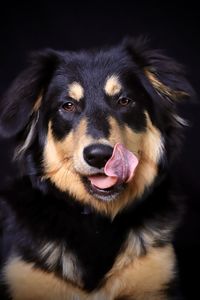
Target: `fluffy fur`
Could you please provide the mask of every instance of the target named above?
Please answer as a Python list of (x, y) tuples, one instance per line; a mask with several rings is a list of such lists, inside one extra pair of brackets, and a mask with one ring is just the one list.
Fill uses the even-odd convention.
[[(178, 200), (172, 194), (168, 172), (181, 145), (182, 129), (185, 123), (177, 113), (177, 102), (190, 98), (193, 93), (191, 86), (187, 81), (182, 67), (159, 51), (150, 49), (144, 40), (126, 40), (114, 47), (98, 50), (74, 52), (60, 52), (48, 49), (33, 55), (28, 68), (18, 76), (4, 96), (0, 105), (0, 133), (5, 137), (15, 137), (16, 142), (14, 156), (20, 172), (1, 193), (0, 205), (1, 209), (1, 299), (26, 300), (45, 300), (49, 299), (64, 300), (80, 299), (99, 300), (159, 300), (178, 300), (180, 296), (176, 287), (177, 279), (176, 261), (172, 244), (173, 234), (178, 222)], [(121, 143), (138, 157), (139, 162), (134, 177), (130, 182), (102, 191), (92, 186), (88, 179), (89, 175), (102, 173), (102, 159), (91, 166), (84, 160), (84, 148), (96, 145), (108, 150), (114, 147), (115, 143)]]

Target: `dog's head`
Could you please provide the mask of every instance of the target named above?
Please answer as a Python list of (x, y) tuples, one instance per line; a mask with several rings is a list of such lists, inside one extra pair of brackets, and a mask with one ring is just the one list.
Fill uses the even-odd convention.
[(42, 182), (51, 182), (57, 189), (70, 195), (82, 203), (91, 205), (99, 211), (113, 216), (123, 208), (143, 195), (170, 163), (173, 155), (177, 150), (179, 131), (184, 122), (176, 113), (176, 104), (180, 99), (187, 98), (192, 93), (192, 89), (185, 78), (181, 67), (173, 61), (158, 51), (149, 50), (144, 41), (125, 40), (119, 46), (99, 51), (61, 52), (46, 50), (34, 55), (28, 69), (19, 76), (5, 95), (1, 103), (0, 130), (4, 136), (17, 136), (18, 143), (15, 155), (22, 162), (26, 162), (25, 173), (39, 175)]

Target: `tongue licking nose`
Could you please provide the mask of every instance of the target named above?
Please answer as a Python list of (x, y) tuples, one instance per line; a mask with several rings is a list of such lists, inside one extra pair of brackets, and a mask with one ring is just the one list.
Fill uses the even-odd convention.
[(136, 156), (131, 152), (125, 148), (123, 144), (117, 143), (114, 148), (112, 155), (112, 156), (107, 162), (104, 168), (104, 171), (105, 175), (99, 175), (89, 176), (88, 178), (93, 186), (94, 186), (101, 189), (105, 189), (110, 188), (116, 184), (120, 184), (126, 182), (128, 182), (133, 178), (134, 172), (137, 166), (138, 162), (138, 160)]

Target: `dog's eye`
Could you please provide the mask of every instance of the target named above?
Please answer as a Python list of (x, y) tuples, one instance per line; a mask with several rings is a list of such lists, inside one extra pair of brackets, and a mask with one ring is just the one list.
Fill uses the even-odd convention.
[(65, 103), (62, 105), (62, 107), (63, 109), (68, 112), (74, 112), (76, 109), (75, 104), (73, 102), (69, 101)]
[(131, 101), (131, 99), (127, 97), (120, 97), (117, 102), (120, 106), (124, 106), (123, 107), (128, 105)]

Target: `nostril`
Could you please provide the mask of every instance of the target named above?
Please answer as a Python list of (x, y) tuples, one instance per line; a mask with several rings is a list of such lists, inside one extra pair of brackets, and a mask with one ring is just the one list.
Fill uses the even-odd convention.
[(92, 144), (94, 145), (87, 146), (84, 150), (83, 155), (86, 162), (91, 166), (98, 168), (103, 168), (112, 155), (113, 149), (113, 148), (107, 145), (99, 144)]

